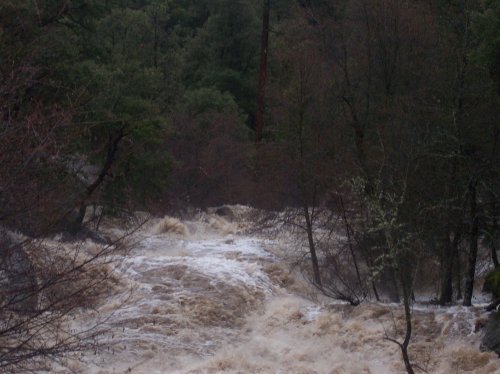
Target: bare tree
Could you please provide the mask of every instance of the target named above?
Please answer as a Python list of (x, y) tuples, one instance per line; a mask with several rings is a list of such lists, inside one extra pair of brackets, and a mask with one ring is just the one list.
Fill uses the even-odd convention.
[(122, 238), (99, 244), (76, 240), (70, 244), (47, 238), (65, 228), (67, 222), (74, 218), (73, 212), (94, 193), (109, 171), (114, 155), (110, 154), (111, 161), (104, 164), (100, 177), (83, 193), (79, 177), (71, 162), (75, 159), (74, 142), (81, 134), (76, 126), (71, 126), (74, 113), (79, 104), (78, 92), (74, 92), (72, 105), (48, 105), (42, 97), (30, 94), (44, 77), (44, 72), (33, 63), (33, 56), (28, 54), (22, 57), (10, 56), (15, 63), (1, 65), (0, 73), (0, 199), (0, 372), (36, 372), (50, 369), (51, 363), (62, 360), (65, 355), (99, 346), (96, 338), (103, 330), (102, 319), (96, 317), (95, 322), (85, 327), (72, 326), (72, 318), (82, 311), (91, 314), (105, 295), (109, 295), (118, 281), (113, 272), (113, 265), (120, 254), (124, 254), (125, 244)]
[[(0, 246), (1, 253), (0, 272), (0, 281), (2, 288), (0, 295), (0, 371), (17, 372), (48, 370), (52, 363), (60, 361), (65, 357), (75, 359), (74, 353), (84, 351), (101, 349), (98, 338), (106, 329), (104, 324), (106, 316), (93, 313), (94, 309), (111, 293), (120, 282), (112, 272), (117, 260), (116, 254), (125, 255), (122, 239), (109, 245), (90, 245), (79, 242), (65, 244), (24, 237), (2, 230)], [(72, 321), (80, 313), (95, 314), (93, 318), (94, 322), (84, 326), (75, 325)]]

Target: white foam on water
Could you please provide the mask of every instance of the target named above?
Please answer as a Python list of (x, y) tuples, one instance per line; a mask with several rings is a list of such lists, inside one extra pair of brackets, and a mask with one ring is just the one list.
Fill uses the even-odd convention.
[[(85, 353), (80, 362), (75, 362), (76, 371), (92, 373), (325, 373), (405, 373), (399, 347), (383, 337), (387, 335), (401, 340), (401, 334), (392, 330), (394, 326), (401, 326), (404, 320), (401, 306), (395, 304), (385, 305), (367, 302), (355, 308), (341, 303), (314, 301), (293, 293), (293, 287), (285, 289), (283, 285), (292, 274), (279, 273), (279, 265), (283, 261), (267, 250), (273, 248), (280, 254), (280, 242), (241, 235), (237, 228), (249, 226), (201, 213), (196, 220), (182, 222), (170, 219), (152, 223), (134, 235), (138, 244), (116, 269), (129, 288), (111, 298), (99, 309), (100, 314), (112, 313), (106, 322), (107, 331), (100, 340), (104, 343), (103, 351)], [(481, 353), (478, 348), (480, 335), (473, 332), (475, 321), (483, 315), (480, 308), (451, 307), (447, 308), (419, 304), (414, 306), (414, 332), (410, 348), (412, 360), (433, 373), (462, 373), (472, 368), (476, 374), (500, 372), (500, 362), (493, 353)], [(82, 316), (73, 323), (77, 329), (92, 324), (92, 316)], [(250, 208), (240, 207), (234, 210), (236, 216), (248, 214)], [(176, 229), (164, 230), (165, 225)]]

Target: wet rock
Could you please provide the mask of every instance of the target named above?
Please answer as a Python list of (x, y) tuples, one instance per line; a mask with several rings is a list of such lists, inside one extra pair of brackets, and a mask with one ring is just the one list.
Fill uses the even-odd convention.
[(481, 342), (481, 347), (480, 345), (482, 351), (495, 351), (500, 357), (500, 312), (496, 312), (491, 314), (490, 318), (486, 324), (484, 328), (484, 335)]
[(20, 244), (15, 242), (11, 237), (7, 231), (0, 229), (0, 307), (20, 313), (29, 313), (35, 311), (38, 305), (38, 288), (36, 274), (33, 264), (29, 256)]
[(90, 239), (95, 243), (104, 245), (108, 245), (112, 244), (112, 240), (109, 238), (94, 230), (90, 229), (86, 227), (81, 227), (78, 231), (74, 232), (64, 231), (61, 236), (61, 240), (65, 242), (85, 241), (86, 239)]
[(222, 206), (224, 207), (220, 207), (215, 210), (215, 214), (224, 218), (230, 221), (233, 221), (235, 218), (235, 216), (231, 208), (230, 208), (226, 206)]
[(483, 292), (487, 293), (491, 293), (495, 298), (500, 298), (500, 268), (497, 268), (492, 271), (486, 276), (482, 291)]

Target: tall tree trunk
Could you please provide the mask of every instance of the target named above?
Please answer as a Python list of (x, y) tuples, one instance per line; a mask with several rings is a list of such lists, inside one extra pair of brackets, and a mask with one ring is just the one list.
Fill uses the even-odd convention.
[(452, 279), (453, 269), (453, 259), (452, 244), (451, 244), (447, 233), (443, 246), (443, 249), (441, 261), (441, 289), (439, 301), (440, 305), (444, 305), (452, 301), (453, 291)]
[(153, 54), (154, 60), (154, 66), (156, 70), (158, 67), (158, 8), (155, 8), (154, 13), (153, 20), (154, 18), (154, 47), (153, 45), (154, 52), (153, 50), (154, 56)]
[(454, 255), (453, 250), (453, 246), (450, 240), (450, 234), (453, 229), (453, 222), (452, 202), (450, 201), (454, 195), (452, 190), (455, 183), (458, 162), (457, 158), (453, 158), (447, 186), (446, 187), (445, 199), (446, 203), (445, 220), (446, 218), (445, 236), (443, 241), (441, 255), (440, 292), (439, 303), (443, 305), (452, 301), (453, 293), (453, 284), (452, 280), (453, 272), (453, 259)]
[[(443, 252), (443, 256), (447, 256), (442, 259), (442, 264), (443, 272), (441, 276), (441, 286), (442, 287), (439, 303), (443, 305), (452, 301), (453, 295), (453, 279), (454, 269), (460, 270), (460, 266), (458, 256), (458, 247), (462, 233), (462, 225), (459, 223), (453, 234), (453, 239), (451, 242), (447, 236), (445, 246), (447, 246), (447, 250)], [(461, 298), (461, 295), (457, 296), (457, 298)], [(456, 291), (461, 294), (461, 291)]]
[(315, 285), (322, 289), (322, 284), (317, 255), (313, 232), (313, 218), (310, 212), (310, 205), (314, 206), (316, 193), (316, 186), (312, 176), (310, 175), (306, 175), (306, 170), (311, 165), (306, 165), (305, 154), (304, 124), (305, 106), (302, 96), (299, 105), (299, 116), (297, 125), (299, 145), (298, 143), (299, 151), (299, 187), (301, 192), (303, 212), (306, 223), (306, 229), (308, 240), (309, 250), (311, 258), (314, 280)]
[(411, 300), (413, 293), (413, 278), (410, 274), (412, 273), (411, 267), (408, 267), (409, 263), (406, 263), (408, 259), (400, 258), (397, 262), (403, 267), (396, 270), (395, 271), (397, 277), (400, 281), (402, 286), (404, 311), (406, 326), (404, 339), (402, 343), (395, 339), (386, 336), (386, 339), (396, 344), (400, 347), (407, 374), (414, 374), (413, 366), (408, 353), (408, 348), (410, 343), (412, 332), (412, 321)]
[[(386, 242), (387, 250), (385, 254), (392, 260), (386, 264), (386, 268), (382, 271), (383, 275), (385, 272), (388, 278), (386, 283), (387, 287), (388, 295), (391, 302), (400, 303), (400, 296), (398, 284), (398, 278), (402, 279), (401, 278), (401, 271), (398, 269), (401, 265), (401, 261), (398, 259), (399, 255), (398, 253), (399, 251), (391, 229), (384, 229), (384, 234)], [(405, 285), (403, 282), (402, 284), (403, 288)]]
[[(405, 337), (403, 342), (400, 346), (402, 353), (404, 363), (408, 374), (415, 374), (408, 354), (408, 347), (410, 342), (412, 331), (412, 323), (411, 306), (410, 308), (411, 299), (410, 299), (412, 292), (408, 285), (403, 284), (403, 298), (405, 314), (406, 328)], [(404, 278), (401, 282), (405, 283)]]
[(255, 119), (256, 141), (259, 144), (262, 139), (265, 104), (265, 89), (267, 70), (268, 41), (269, 37), (269, 29), (270, 7), (270, 0), (264, 0), (263, 3), (262, 29), (261, 38), (260, 63), (257, 102), (257, 110)]
[(491, 256), (494, 267), (497, 268), (500, 266), (497, 254), (496, 241), (496, 237), (499, 227), (498, 229), (497, 213), (495, 197), (493, 193), (491, 193), (491, 206), (490, 204), (491, 212), (490, 212), (492, 219), (492, 225), (490, 246), (491, 252)]
[(377, 302), (380, 302), (380, 298), (377, 290), (375, 282), (372, 279), (371, 283), (373, 292)]
[(456, 232), (456, 238), (454, 238), (454, 244), (453, 246), (455, 262), (455, 278), (456, 298), (457, 300), (461, 300), (463, 298), (462, 291), (462, 262), (460, 257), (459, 248), (459, 239), (462, 235), (462, 226), (460, 226), (460, 230), (459, 235)]
[(470, 219), (471, 223), (470, 234), (470, 245), (468, 257), (468, 264), (465, 282), (464, 299), (463, 306), (472, 306), (472, 298), (475, 274), (478, 248), (478, 235), (479, 227), (478, 220), (476, 195), (477, 195), (476, 187), (477, 183), (476, 181), (471, 181), (469, 185), (470, 211)]
[(312, 219), (309, 210), (309, 206), (305, 200), (303, 206), (304, 211), (304, 215), (306, 222), (306, 229), (308, 238), (309, 250), (310, 252), (313, 271), (314, 281), (317, 286), (322, 287), (321, 274), (320, 276), (319, 264), (317, 256), (313, 234), (313, 230)]
[[(469, 9), (463, 8), (463, 24), (457, 36), (457, 43), (456, 77), (453, 89), (451, 93), (454, 102), (451, 113), (451, 118), (455, 131), (454, 135), (459, 139), (463, 138), (461, 129), (463, 125), (464, 104), (466, 88), (466, 84), (467, 68), (469, 64), (467, 47), (469, 43), (470, 29), (470, 20)], [(447, 241), (448, 248), (443, 248), (442, 260), (442, 277), (440, 302), (442, 305), (447, 302), (451, 302), (453, 294), (453, 284), (452, 280), (453, 270), (453, 257), (455, 256), (454, 243), (450, 243), (449, 238)], [(459, 161), (455, 156), (452, 161), (452, 168), (450, 177), (447, 188), (447, 223), (451, 224), (454, 214), (453, 215), (450, 199), (454, 196), (452, 188), (456, 185), (456, 175)], [(448, 235), (451, 231), (452, 227), (447, 226)], [(458, 153), (462, 153), (461, 146)]]
[(384, 271), (387, 272), (388, 279), (387, 284), (387, 290), (389, 294), (389, 300), (394, 303), (398, 303), (401, 301), (400, 294), (396, 272), (394, 266), (391, 262)]
[[(342, 217), (345, 228), (348, 241), (348, 245), (355, 269), (359, 287), (360, 287), (364, 294), (365, 286), (362, 280), (358, 263), (355, 251), (352, 244), (352, 239), (351, 235), (352, 233), (352, 229), (348, 221), (345, 207), (341, 195), (339, 200), (340, 204), (340, 207), (342, 211)], [(374, 292), (378, 300), (378, 295), (374, 287)]]

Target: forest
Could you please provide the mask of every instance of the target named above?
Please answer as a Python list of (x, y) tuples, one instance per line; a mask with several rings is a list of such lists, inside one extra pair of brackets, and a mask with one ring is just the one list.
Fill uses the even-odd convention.
[[(305, 276), (324, 296), (353, 305), (382, 300), (399, 303), (405, 315), (405, 329), (400, 338), (388, 338), (399, 348), (407, 373), (417, 371), (408, 352), (412, 336), (412, 304), (424, 293), (430, 303), (445, 307), (474, 305), (474, 290), (482, 287), (493, 296), (487, 308), (494, 313), (500, 304), (500, 120), (500, 0), (4, 0), (0, 1), (0, 299), (0, 372), (41, 370), (47, 360), (58, 360), (67, 353), (87, 349), (87, 339), (95, 343), (96, 333), (57, 335), (66, 318), (104, 294), (112, 277), (100, 270), (123, 245), (124, 237), (102, 238), (98, 225), (107, 218), (131, 222), (135, 212), (179, 216), (192, 209), (240, 204), (267, 212), (260, 225), (292, 225), (302, 232), (307, 248)], [(77, 244), (90, 238), (107, 244), (86, 258)], [(341, 232), (346, 239), (340, 252), (331, 239), (319, 239), (317, 232)], [(67, 256), (66, 244), (46, 246), (43, 238), (56, 237), (75, 246)], [(500, 354), (500, 342), (489, 348)]]

